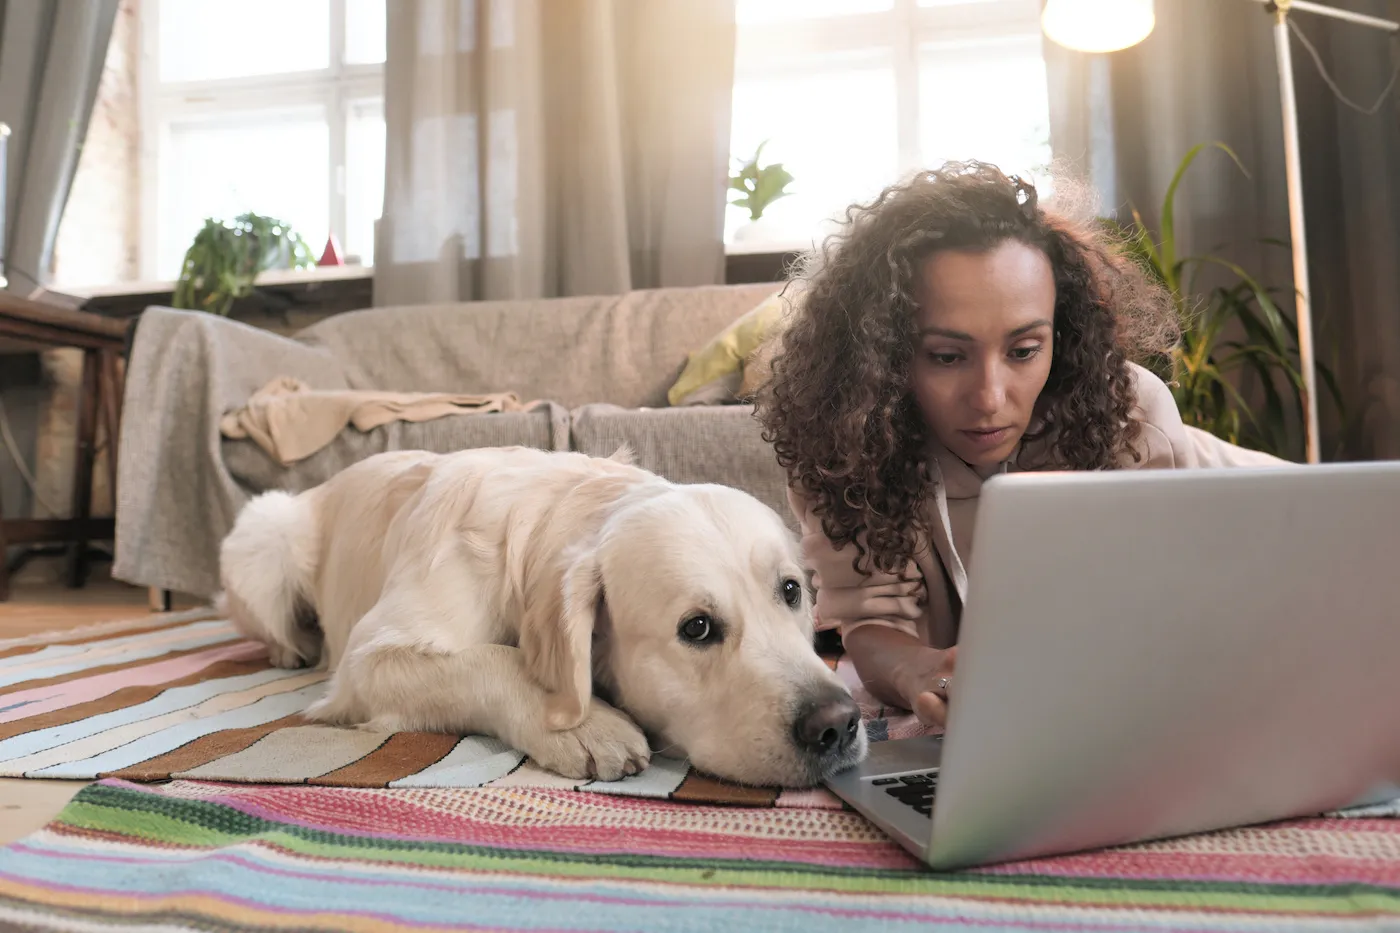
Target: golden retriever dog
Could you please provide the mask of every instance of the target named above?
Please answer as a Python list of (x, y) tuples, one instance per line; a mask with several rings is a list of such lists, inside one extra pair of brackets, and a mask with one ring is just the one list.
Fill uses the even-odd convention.
[(615, 780), (646, 768), (653, 748), (722, 778), (758, 785), (810, 786), (865, 757), (868, 742), (851, 694), (813, 650), (813, 609), (796, 539), (773, 510), (742, 491), (718, 485), (678, 485), (631, 464), (625, 450), (611, 458), (520, 448), (489, 448), (440, 455), (417, 450), (371, 456), (305, 493), (266, 492), (246, 505), (220, 550), (224, 607), (242, 632), (265, 643), (278, 666), (320, 665), (332, 672), (325, 695), (306, 714), (316, 720), (383, 731), (411, 730), (494, 735), (554, 772), (578, 779)]

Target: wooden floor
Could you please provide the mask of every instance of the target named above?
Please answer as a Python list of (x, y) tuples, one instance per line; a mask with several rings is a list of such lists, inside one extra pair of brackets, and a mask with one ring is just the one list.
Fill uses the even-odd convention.
[[(111, 580), (106, 574), (107, 565), (94, 566), (93, 578), (84, 588), (72, 589), (59, 585), (14, 581), (9, 601), (0, 602), (0, 640), (51, 631), (63, 630), (104, 621), (135, 618), (149, 614), (148, 590)], [(87, 781), (51, 781), (0, 778), (0, 846), (44, 826)], [(174, 609), (194, 608), (199, 604), (190, 598), (176, 598)]]
[[(107, 574), (107, 564), (94, 567), (93, 577), (83, 588), (71, 589), (65, 586), (45, 583), (27, 583), (20, 579), (13, 582), (9, 601), (0, 602), (0, 640), (51, 631), (67, 629), (109, 620), (130, 618), (149, 612), (148, 590), (112, 580)], [(190, 598), (178, 597), (173, 602), (173, 609), (194, 608), (198, 603)]]

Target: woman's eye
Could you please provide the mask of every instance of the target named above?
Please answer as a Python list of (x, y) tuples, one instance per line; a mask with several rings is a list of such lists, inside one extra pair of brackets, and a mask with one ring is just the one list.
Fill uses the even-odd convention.
[(1034, 358), (1040, 353), (1042, 349), (1040, 345), (1029, 346), (1013, 348), (1011, 352), (1012, 358), (1018, 361), (1028, 361)]
[(952, 365), (957, 363), (961, 358), (959, 354), (953, 353), (932, 352), (927, 355), (931, 361), (939, 365)]

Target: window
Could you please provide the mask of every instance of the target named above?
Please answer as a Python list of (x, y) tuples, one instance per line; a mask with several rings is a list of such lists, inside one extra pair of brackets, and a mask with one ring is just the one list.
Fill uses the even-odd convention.
[(746, 228), (748, 213), (731, 206), (726, 217), (726, 239), (732, 248), (804, 246), (851, 203), (868, 198), (910, 172), (951, 159), (980, 159), (1035, 178), (1050, 161), (1048, 95), (1041, 45), (1038, 0), (737, 0), (738, 35), (731, 141), (732, 154), (746, 159), (766, 140), (762, 162), (781, 161), (795, 177), (788, 196), (771, 204), (758, 227)]
[(386, 37), (385, 0), (149, 0), (142, 4), (142, 187), (141, 277), (173, 280), (178, 274), (183, 254), (206, 217), (231, 218), (248, 210), (286, 220), (318, 255), (333, 232), (345, 253), (369, 265), (373, 260), (373, 229), (382, 207), (384, 175), (383, 67)]

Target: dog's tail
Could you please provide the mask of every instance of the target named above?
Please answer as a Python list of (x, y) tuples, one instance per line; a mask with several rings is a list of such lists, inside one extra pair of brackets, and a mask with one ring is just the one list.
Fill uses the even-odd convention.
[(222, 591), (216, 603), (242, 633), (267, 644), (273, 664), (288, 668), (317, 665), (321, 656), (322, 634), (316, 619), (313, 583), (320, 559), (316, 516), (308, 497), (272, 490), (253, 499), (244, 507), (220, 549)]

